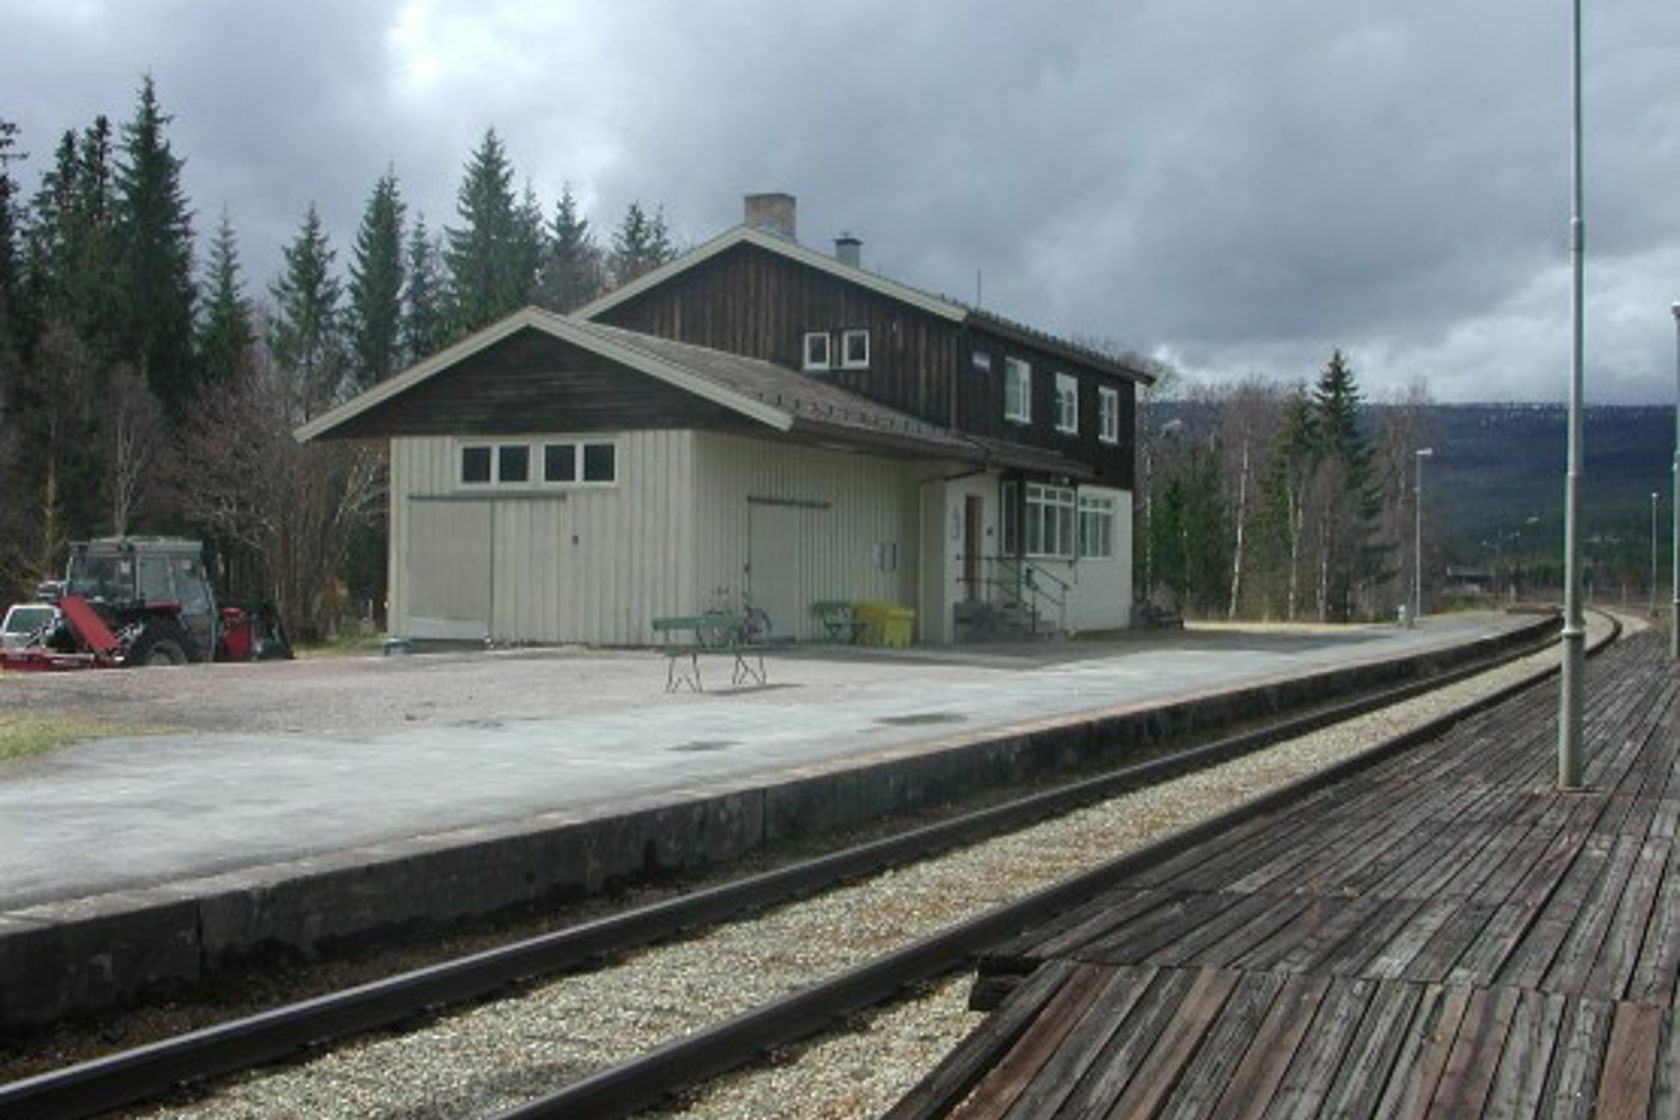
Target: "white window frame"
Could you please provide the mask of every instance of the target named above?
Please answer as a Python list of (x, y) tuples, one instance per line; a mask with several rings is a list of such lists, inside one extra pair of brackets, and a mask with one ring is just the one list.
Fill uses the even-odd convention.
[(1079, 426), (1079, 384), (1076, 377), (1058, 372), (1055, 376), (1056, 419), (1055, 426), (1057, 431), (1066, 434), (1077, 434)]
[(1106, 444), (1115, 445), (1119, 443), (1119, 420), (1120, 406), (1118, 390), (1110, 387), (1100, 386), (1098, 390), (1098, 401), (1099, 441)]
[(1019, 484), (1013, 480), (1003, 480), (1000, 485), (1000, 555), (1012, 557), (1020, 554), (1022, 531), (1021, 521), (1022, 515), (1019, 499)]
[(1025, 485), (1024, 550), (1026, 556), (1062, 559), (1072, 559), (1077, 553), (1077, 508), (1075, 492), (1072, 488), (1032, 483)]
[(1080, 494), (1078, 498), (1079, 524), (1078, 540), (1079, 558), (1084, 559), (1112, 559), (1114, 554), (1114, 537), (1117, 503), (1113, 497)]
[[(531, 452), (534, 446), (530, 440), (505, 440), (465, 439), (458, 442), (455, 458), (456, 471), (455, 476), (457, 486), (469, 490), (481, 490), (493, 488), (523, 488), (529, 486), (534, 475)], [(511, 483), (504, 483), (501, 478), (501, 454), (504, 448), (523, 447), (527, 450), (527, 480)], [(483, 449), (488, 451), (490, 463), (490, 478), (485, 481), (467, 481), (464, 476), (465, 455), (469, 449)]]
[[(803, 335), (802, 350), (802, 369), (809, 371), (825, 371), (833, 368), (833, 341), (830, 332), (808, 332)], [(813, 344), (820, 342), (820, 357), (813, 355)]]
[(1018, 358), (1006, 357), (1004, 361), (1004, 420), (1015, 423), (1030, 424), (1032, 419), (1032, 368), (1030, 363)]
[[(535, 472), (537, 484), (547, 489), (606, 488), (618, 485), (621, 452), (618, 439), (575, 438), (543, 439), (538, 446), (541, 451), (540, 461)], [(607, 445), (613, 449), (613, 477), (605, 480), (586, 480), (584, 476), (587, 448)], [(569, 446), (573, 448), (574, 478), (569, 480), (550, 480), (547, 476), (547, 452), (549, 447)]]
[[(841, 360), (840, 365), (842, 369), (868, 369), (870, 365), (870, 333), (867, 328), (846, 329), (842, 335), (840, 356)], [(860, 339), (862, 344), (862, 353), (860, 358), (853, 358), (852, 353), (852, 343)]]

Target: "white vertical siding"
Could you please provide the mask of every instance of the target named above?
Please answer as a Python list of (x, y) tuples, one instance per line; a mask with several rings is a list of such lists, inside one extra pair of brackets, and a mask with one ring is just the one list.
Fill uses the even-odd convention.
[[(403, 634), (416, 615), (412, 593), (420, 573), (435, 574), (444, 558), (459, 550), (437, 536), (458, 520), (415, 514), (429, 506), (486, 508), (488, 546), (488, 632), (495, 641), (627, 644), (650, 641), (650, 618), (690, 610), (689, 575), (684, 569), (692, 529), (691, 432), (655, 431), (608, 435), (528, 437), (535, 444), (546, 438), (616, 439), (618, 482), (615, 486), (462, 492), (455, 482), (457, 439), (443, 437), (393, 440), (391, 630)], [(476, 592), (463, 585), (459, 610), (471, 610)]]
[[(749, 551), (755, 505), (760, 513), (759, 532), (768, 524), (800, 536), (793, 548), (777, 550), (798, 567), (795, 582), (800, 602), (794, 619), (774, 618), (777, 630), (806, 640), (821, 636), (820, 626), (809, 612), (810, 603), (825, 599), (876, 600), (913, 608), (916, 603), (916, 543), (909, 535), (914, 526), (915, 478), (928, 467), (882, 457), (708, 432), (695, 433), (694, 550), (695, 599), (690, 609), (702, 609), (716, 602), (738, 603), (750, 592)], [(896, 569), (884, 571), (877, 563), (877, 548), (884, 545), (896, 548)]]

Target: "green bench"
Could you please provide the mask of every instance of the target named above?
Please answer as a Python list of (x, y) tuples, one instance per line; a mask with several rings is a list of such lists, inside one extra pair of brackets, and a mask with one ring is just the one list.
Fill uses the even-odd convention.
[(660, 640), (660, 649), (667, 659), (667, 692), (675, 691), (686, 683), (692, 691), (704, 691), (699, 658), (704, 654), (727, 654), (733, 657), (732, 685), (745, 682), (768, 683), (763, 654), (768, 647), (768, 620), (760, 611), (741, 615), (728, 612), (706, 612), (698, 615), (661, 617), (652, 620), (651, 627)]
[(844, 600), (825, 600), (812, 603), (810, 609), (832, 641), (845, 644), (856, 644), (860, 639), (864, 625), (854, 612), (852, 602)]

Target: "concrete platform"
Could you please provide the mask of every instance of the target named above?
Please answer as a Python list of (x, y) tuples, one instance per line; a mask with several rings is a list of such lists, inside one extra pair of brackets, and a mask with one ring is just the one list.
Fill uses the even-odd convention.
[[(257, 736), (215, 727), (179, 734), (95, 741), (0, 769), (0, 1028), (14, 1028), (184, 985), (262, 954), (326, 952), (394, 932), (597, 891), (612, 880), (727, 861), (771, 843), (941, 801), (999, 782), (1084, 764), (1166, 732), (1255, 713), (1360, 680), (1405, 676), (1547, 624), (1531, 616), (1468, 615), (1426, 620), (1417, 630), (1227, 631), (1084, 643), (894, 653), (805, 648), (771, 659), (769, 687), (667, 695), (657, 654), (519, 654), (375, 659), (330, 667), (208, 666), (163, 674), (188, 719), (195, 688), (221, 696), (237, 685)], [(83, 674), (0, 689), (0, 703), (103, 710), (137, 687), (138, 674)], [(708, 679), (727, 680), (728, 661), (712, 659)]]

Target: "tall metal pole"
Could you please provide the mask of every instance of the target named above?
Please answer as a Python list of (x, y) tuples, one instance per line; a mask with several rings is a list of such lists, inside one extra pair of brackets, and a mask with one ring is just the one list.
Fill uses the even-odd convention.
[(1432, 447), (1418, 448), (1415, 453), (1414, 508), (1414, 568), (1413, 609), (1408, 625), (1413, 625), (1422, 617), (1422, 574), (1423, 568), (1422, 545), (1422, 517), (1423, 493), (1421, 483), (1422, 461), (1433, 454)]
[(1581, 0), (1572, 0), (1572, 204), (1571, 229), (1572, 289), (1572, 364), (1569, 400), (1568, 449), (1565, 507), (1565, 617), (1561, 640), (1561, 679), (1558, 754), (1558, 788), (1566, 790), (1580, 788), (1582, 771), (1584, 644), (1585, 633), (1579, 564), (1579, 515), (1578, 502), (1582, 447), (1582, 402), (1584, 383), (1583, 297), (1585, 243), (1583, 201)]
[(1676, 398), (1675, 403), (1676, 423), (1673, 468), (1671, 512), (1672, 526), (1671, 559), (1672, 563), (1670, 631), (1672, 659), (1680, 660), (1680, 300), (1670, 305), (1676, 327)]
[(1651, 500), (1650, 565), (1650, 596), (1649, 617), (1656, 618), (1657, 612), (1657, 551), (1658, 509), (1659, 493), (1654, 491), (1650, 495)]

